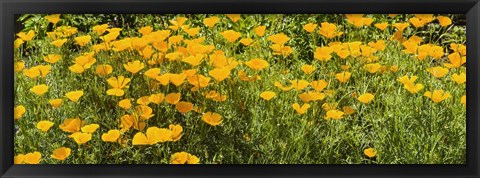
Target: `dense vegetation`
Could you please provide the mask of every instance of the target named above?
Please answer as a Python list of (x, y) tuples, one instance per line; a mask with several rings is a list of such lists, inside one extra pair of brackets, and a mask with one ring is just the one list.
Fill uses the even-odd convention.
[(22, 30), (15, 35), (15, 164), (153, 164), (176, 163), (228, 164), (235, 163), (266, 164), (466, 164), (466, 83), (466, 63), (465, 30), (457, 15), (424, 14), (286, 15), (277, 14), (265, 15), (230, 14), (204, 15), (156, 15), (134, 14), (89, 15), (57, 14), (49, 15), (21, 15)]

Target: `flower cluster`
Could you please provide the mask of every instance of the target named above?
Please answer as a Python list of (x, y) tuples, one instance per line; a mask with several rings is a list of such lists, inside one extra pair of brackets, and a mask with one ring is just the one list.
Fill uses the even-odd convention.
[[(332, 143), (330, 154), (346, 151), (339, 144), (349, 145), (346, 162), (382, 161), (389, 158), (389, 143), (383, 141), (394, 137), (384, 132), (393, 118), (405, 118), (446, 117), (465, 112), (466, 100), (466, 47), (463, 41), (451, 37), (450, 42), (443, 41), (444, 36), (425, 38), (424, 30), (437, 30), (444, 32), (445, 28), (454, 24), (449, 16), (426, 14), (403, 15), (406, 19), (394, 15), (350, 14), (338, 16), (340, 21), (328, 16), (289, 16), (282, 21), (257, 15), (230, 14), (226, 15), (190, 15), (160, 16), (162, 23), (153, 23), (123, 27), (110, 24), (95, 24), (86, 28), (67, 26), (67, 15), (54, 14), (42, 17), (51, 29), (44, 34), (31, 30), (18, 33), (15, 42), (15, 77), (16, 87), (14, 117), (17, 129), (15, 164), (64, 163), (129, 163), (136, 162), (186, 164), (259, 161), (272, 162), (265, 154), (271, 153), (284, 163), (286, 156), (300, 150), (326, 149)], [(34, 143), (28, 138), (34, 136), (49, 145)], [(425, 109), (431, 109), (436, 115), (425, 115)], [(290, 17), (298, 21), (282, 25)], [(300, 141), (311, 136), (320, 140)], [(395, 127), (408, 127), (400, 124), (395, 120)], [(30, 129), (33, 122), (37, 128)]]

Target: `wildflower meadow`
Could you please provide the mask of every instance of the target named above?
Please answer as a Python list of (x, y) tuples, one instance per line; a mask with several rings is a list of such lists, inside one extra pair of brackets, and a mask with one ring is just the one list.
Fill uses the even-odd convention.
[(14, 36), (15, 106), (14, 112), (15, 136), (14, 140), (15, 164), (466, 164), (466, 30), (461, 15), (449, 14), (97, 14), (23, 14), (16, 20), (23, 25)]

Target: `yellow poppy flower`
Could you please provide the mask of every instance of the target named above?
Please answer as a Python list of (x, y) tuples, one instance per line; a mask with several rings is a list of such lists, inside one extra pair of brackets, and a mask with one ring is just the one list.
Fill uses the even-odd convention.
[(153, 28), (150, 26), (146, 26), (141, 28), (137, 31), (139, 32), (143, 35), (141, 36), (145, 36), (149, 34), (153, 31)]
[(293, 88), (296, 88), (294, 89), (298, 91), (302, 90), (308, 86), (309, 86), (309, 82), (305, 80), (290, 80), (290, 81), (292, 84)]
[(118, 105), (122, 108), (126, 110), (130, 109), (132, 105), (131, 103), (131, 99), (130, 99), (126, 98), (128, 99), (124, 99), (120, 101), (119, 101)]
[(425, 92), (424, 95), (425, 96), (429, 98), (436, 103), (440, 102), (450, 97), (451, 96), (449, 92), (445, 92), (444, 90), (434, 90), (433, 93), (429, 91)]
[(24, 154), (19, 154), (16, 156), (14, 156), (14, 164), (24, 164), (25, 156)]
[(118, 32), (119, 32), (123, 29), (120, 28), (112, 28), (105, 30), (109, 32), (111, 33)]
[(34, 78), (35, 78), (39, 76), (40, 76), (40, 72), (38, 68), (36, 67), (31, 67), (33, 68), (23, 70), (23, 74), (28, 77), (33, 79)]
[(29, 153), (24, 156), (24, 163), (27, 164), (39, 164), (41, 162), (41, 158), (42, 156), (40, 152), (36, 151), (35, 152)]
[(182, 70), (182, 73), (186, 75), (188, 77), (196, 76), (194, 75), (197, 73), (197, 69), (190, 69), (188, 70)]
[(321, 25), (321, 27), (318, 32), (321, 35), (327, 38), (333, 38), (339, 36), (343, 34), (343, 32), (337, 32), (337, 26), (335, 24), (326, 22), (322, 22)]
[(48, 15), (44, 17), (46, 19), (51, 23), (55, 24), (59, 22), (60, 20), (60, 15), (62, 14), (51, 14), (53, 15)]
[(97, 60), (93, 57), (95, 53), (93, 52), (89, 52), (91, 53), (86, 53), (76, 58), (74, 62), (75, 64), (69, 67), (69, 70), (75, 73), (80, 74), (84, 72), (85, 70), (90, 68), (96, 61)]
[(301, 69), (305, 74), (309, 74), (314, 73), (312, 72), (316, 70), (315, 66), (311, 65), (303, 65), (302, 64)]
[(193, 104), (189, 102), (179, 101), (181, 102), (179, 102), (175, 105), (177, 110), (181, 113), (184, 114), (190, 111), (191, 109), (192, 111), (193, 105)]
[(180, 100), (181, 98), (181, 94), (179, 93), (169, 93), (171, 94), (166, 95), (165, 100), (168, 104), (176, 105)]
[(146, 134), (139, 132), (135, 134), (132, 140), (132, 145), (153, 145), (159, 142), (159, 139), (157, 134), (159, 133), (159, 128), (155, 127), (149, 127), (146, 132)]
[(269, 47), (274, 51), (273, 54), (274, 55), (278, 55), (289, 56), (293, 51), (293, 49), (289, 46), (285, 46), (277, 44), (274, 44)]
[(101, 76), (105, 76), (113, 72), (113, 67), (111, 65), (105, 64), (101, 64), (103, 65), (98, 65), (96, 68), (96, 73)]
[(375, 157), (377, 153), (377, 151), (373, 148), (366, 148), (368, 149), (364, 149), (364, 151), (363, 151), (366, 156), (370, 158)]
[(147, 120), (154, 116), (152, 108), (148, 107), (150, 106), (143, 105), (139, 105), (135, 107), (135, 112), (134, 114), (135, 118), (138, 118), (142, 120)]
[(77, 102), (84, 93), (82, 90), (76, 90), (78, 91), (74, 91), (66, 93), (65, 96), (70, 100), (74, 102)]
[(85, 133), (94, 133), (100, 126), (97, 124), (88, 124), (90, 125), (86, 125), (81, 128), (81, 131)]
[(412, 40), (409, 40), (402, 43), (402, 44), (405, 49), (401, 51), (408, 54), (416, 54), (417, 52), (418, 47), (419, 47), (417, 43), (418, 42), (416, 42)]
[(53, 154), (51, 154), (51, 158), (55, 158), (54, 159), (63, 161), (64, 160), (68, 157), (69, 157), (71, 153), (71, 149), (70, 148), (62, 147), (60, 148), (58, 148), (53, 151)]
[(367, 64), (364, 66), (365, 70), (366, 70), (370, 73), (372, 73), (372, 74), (377, 72), (380, 71), (380, 70), (382, 66), (381, 64), (377, 63), (370, 63), (372, 64)]
[(437, 19), (442, 27), (444, 27), (452, 24), (452, 20), (448, 17), (444, 16), (437, 16)]
[(309, 33), (312, 33), (318, 25), (317, 24), (309, 23), (307, 25), (306, 23), (303, 27), (303, 29)]
[(155, 80), (159, 82), (160, 84), (164, 85), (168, 85), (170, 83), (170, 79), (171, 73), (166, 73), (162, 75), (156, 77)]
[(448, 68), (458, 68), (462, 66), (462, 65), (466, 63), (466, 56), (462, 56), (459, 52), (455, 52), (449, 55), (448, 54), (448, 58), (450, 63), (444, 63), (444, 66)]
[(14, 119), (17, 120), (19, 119), (25, 114), (26, 110), (24, 106), (22, 105), (18, 105), (20, 106), (16, 106), (14, 109)]
[(199, 158), (186, 152), (179, 152), (175, 153), (171, 156), (170, 161), (171, 164), (198, 164), (200, 160), (199, 159)]
[(451, 77), (452, 81), (454, 81), (458, 84), (462, 84), (466, 82), (466, 74), (462, 72), (463, 73), (458, 74), (454, 73)]
[(203, 23), (206, 26), (210, 28), (213, 28), (215, 25), (220, 19), (218, 17), (214, 16), (208, 18), (204, 18)]
[(435, 18), (433, 14), (414, 14), (415, 17), (420, 19), (421, 20), (425, 22), (423, 23), (428, 23), (434, 20)]
[(80, 74), (84, 72), (85, 71), (85, 67), (81, 66), (83, 65), (78, 64), (74, 64), (69, 67), (68, 68), (69, 70), (75, 73)]
[(411, 25), (408, 23), (394, 23), (393, 25), (398, 31), (402, 31), (403, 33), (403, 30), (409, 26)]
[(283, 33), (277, 33), (279, 34), (275, 34), (268, 37), (267, 39), (275, 44), (279, 44), (277, 45), (283, 46), (286, 42), (290, 40), (290, 38), (286, 35)]
[[(133, 45), (132, 42), (134, 38), (133, 38), (127, 37), (129, 38), (126, 38), (109, 43), (109, 45), (113, 47), (112, 50), (118, 52), (127, 50), (131, 50), (133, 49)], [(137, 43), (136, 45), (138, 45)]]
[(399, 77), (397, 80), (401, 82), (402, 84), (407, 85), (413, 85), (415, 81), (418, 77), (416, 76), (412, 76), (409, 78), (406, 74), (405, 76)]
[(255, 28), (254, 29), (254, 33), (259, 36), (262, 37), (264, 36), (266, 30), (266, 26), (259, 26)]
[(245, 46), (249, 46), (253, 41), (253, 39), (249, 38), (244, 38), (239, 41), (239, 42), (243, 44)]
[(423, 89), (423, 85), (421, 84), (405, 84), (404, 87), (406, 89), (411, 93), (413, 94), (416, 93), (422, 89)]
[(350, 115), (354, 113), (356, 111), (350, 106), (344, 106), (342, 109), (345, 115)]
[(92, 30), (96, 32), (98, 34), (96, 35), (101, 35), (106, 32), (107, 28), (108, 28), (108, 24), (104, 24), (100, 25), (97, 25), (92, 27)]
[(137, 73), (145, 67), (145, 64), (139, 61), (140, 60), (136, 60), (132, 62), (128, 62), (127, 64), (123, 64), (124, 68), (128, 71), (133, 74), (136, 74)]
[(131, 80), (130, 78), (126, 78), (123, 76), (119, 76), (116, 78), (117, 77), (112, 77), (107, 80), (107, 83), (113, 88), (108, 90), (107, 91), (107, 95), (122, 96), (124, 95), (124, 90), (121, 89), (125, 88), (129, 88), (128, 84)]
[(187, 63), (193, 66), (194, 67), (198, 66), (199, 65), (203, 62), (203, 58), (206, 56), (202, 54), (198, 54), (196, 55), (191, 55), (187, 57), (182, 59), (182, 61)]
[(374, 95), (370, 93), (367, 93), (360, 95), (357, 99), (361, 102), (365, 104), (367, 104), (371, 102), (374, 98)]
[(383, 31), (389, 26), (389, 24), (384, 22), (385, 23), (378, 23), (374, 24), (374, 26)]
[(280, 82), (275, 82), (274, 85), (275, 86), (279, 88), (284, 91), (288, 91), (292, 89), (293, 88), (293, 84), (292, 86), (286, 86), (288, 87), (283, 86)]
[(100, 39), (101, 39), (106, 43), (108, 43), (116, 39), (117, 39), (117, 37), (121, 34), (118, 32), (109, 32), (109, 33), (105, 35), (100, 37)]
[(269, 63), (265, 60), (259, 58), (255, 58), (250, 60), (244, 63), (246, 64), (246, 65), (252, 69), (259, 71), (257, 70), (262, 70), (268, 67), (269, 67)]
[(463, 95), (461, 98), (460, 103), (461, 101), (461, 105), (462, 103), (465, 107), (466, 105), (466, 95)]
[(234, 22), (236, 22), (241, 19), (241, 14), (226, 14), (227, 17)]
[[(124, 77), (122, 76), (121, 75), (118, 80), (114, 77), (110, 78), (108, 81), (109, 84), (114, 88), (107, 90), (107, 95), (122, 96), (124, 95), (124, 90), (121, 89), (124, 87), (117, 87), (119, 86), (123, 86), (131, 80), (128, 78), (124, 80), (124, 78), (120, 78), (120, 77)], [(124, 88), (128, 88), (128, 85), (127, 87)]]
[(344, 112), (334, 109), (327, 111), (326, 115), (324, 119), (328, 120), (332, 119), (337, 120), (343, 118)]
[(170, 77), (170, 83), (174, 84), (175, 86), (179, 86), (183, 83), (187, 76), (185, 74), (181, 73), (179, 74), (171, 74)]
[(381, 51), (385, 49), (386, 48), (386, 44), (384, 40), (379, 40), (375, 42), (369, 42), (368, 45), (376, 50)]
[(389, 70), (392, 72), (397, 72), (399, 69), (399, 67), (395, 65), (391, 66), (390, 66)]
[(157, 104), (159, 104), (164, 101), (165, 97), (166, 96), (162, 93), (157, 93), (159, 94), (154, 94), (150, 95), (149, 100), (151, 102)]
[(181, 35), (177, 35), (169, 37), (168, 42), (170, 45), (177, 45), (181, 42), (183, 41), (183, 36)]
[(262, 92), (260, 95), (260, 97), (264, 99), (265, 100), (269, 101), (270, 100), (274, 97), (276, 96), (275, 92), (271, 91), (264, 91), (266, 92)]
[(30, 91), (40, 96), (44, 95), (48, 90), (49, 87), (47, 85), (43, 84), (39, 85), (37, 85), (31, 88)]
[(323, 100), (325, 98), (325, 94), (317, 92), (305, 92), (298, 95), (298, 97), (305, 103), (309, 103), (307, 102), (314, 101)]
[(441, 59), (445, 53), (444, 54), (444, 50), (443, 47), (435, 45), (431, 45), (430, 50), (428, 50), (428, 55), (429, 55), (433, 58), (437, 60)]
[(232, 43), (236, 41), (241, 35), (241, 34), (242, 33), (238, 32), (232, 30), (229, 30), (219, 33), (226, 39), (230, 42)]
[(82, 47), (86, 45), (86, 44), (90, 42), (91, 38), (91, 36), (89, 35), (84, 35), (86, 36), (81, 36), (74, 38), (74, 39), (76, 43), (77, 44)]
[(409, 22), (416, 28), (417, 28), (421, 27), (425, 25), (425, 22), (419, 19), (420, 18), (413, 17), (409, 19)]
[(170, 61), (174, 61), (181, 58), (183, 54), (180, 52), (170, 52), (172, 53), (168, 53), (165, 55), (165, 59), (166, 58)]
[(17, 35), (18, 37), (24, 41), (29, 41), (33, 39), (35, 35), (35, 32), (32, 30), (28, 31), (27, 33), (23, 32), (19, 32)]
[(209, 70), (209, 75), (214, 78), (217, 82), (220, 82), (224, 80), (229, 77), (231, 71), (230, 70), (228, 67), (223, 67), (221, 68), (216, 68), (210, 71)]
[(202, 96), (203, 94), (206, 98), (211, 99), (215, 101), (216, 101), (220, 102), (225, 101), (227, 96), (225, 95), (223, 95), (213, 90), (211, 90), (211, 91), (203, 93)]
[(203, 114), (201, 119), (206, 123), (213, 126), (217, 126), (222, 123), (222, 116), (220, 114), (213, 112), (208, 112), (204, 114)]
[(182, 137), (183, 127), (181, 125), (177, 125), (171, 124), (170, 123), (169, 128), (171, 131), (171, 141), (177, 141)]
[(157, 131), (156, 137), (157, 137), (158, 142), (163, 143), (163, 142), (172, 141), (172, 132), (173, 134), (172, 130), (163, 128), (159, 128)]
[(209, 57), (209, 63), (213, 65), (214, 67), (218, 68), (225, 67), (229, 62), (226, 57), (224, 52), (222, 50), (218, 50), (213, 53), (215, 54), (211, 54)]
[(436, 66), (438, 67), (427, 68), (426, 70), (434, 76), (434, 77), (439, 78), (440, 78), (446, 75), (449, 71), (449, 69), (447, 68), (440, 67)]
[(360, 28), (358, 27), (363, 27), (365, 24), (365, 19), (367, 18), (364, 18), (364, 14), (346, 14), (347, 20), (351, 25), (352, 23), (355, 27)]
[(120, 131), (118, 130), (109, 130), (107, 133), (103, 133), (101, 137), (101, 139), (105, 142), (116, 142), (118, 139), (120, 135)]
[(344, 83), (348, 81), (351, 76), (351, 73), (349, 72), (345, 72), (347, 71), (335, 74), (335, 77), (339, 82)]
[(36, 126), (37, 128), (38, 129), (44, 132), (47, 132), (54, 124), (53, 122), (47, 121), (42, 121), (38, 122)]
[(120, 117), (122, 131), (126, 131), (130, 129), (132, 126), (135, 129), (140, 130), (144, 130), (142, 129), (146, 126), (145, 122), (141, 121), (140, 121), (133, 116), (128, 114), (121, 116), (121, 119)]
[(14, 41), (14, 49), (16, 49), (20, 47), (24, 42), (22, 39), (18, 38)]
[(318, 81), (314, 81), (310, 82), (310, 86), (318, 92), (322, 92), (324, 88), (325, 89), (328, 85), (328, 83), (324, 80), (316, 80)]
[(25, 66), (25, 62), (21, 61), (17, 62), (15, 62), (14, 67), (14, 72), (17, 73), (23, 70)]
[(197, 88), (203, 88), (207, 86), (208, 86), (209, 83), (211, 79), (200, 74), (197, 74), (193, 76), (187, 78), (188, 82), (189, 83)]
[(44, 79), (48, 74), (48, 72), (49, 74), (52, 67), (51, 65), (39, 65), (34, 68), (37, 68), (40, 72), (41, 75)]
[(298, 103), (294, 103), (292, 106), (294, 110), (295, 110), (297, 114), (301, 114), (300, 115), (305, 113), (307, 110), (308, 108), (309, 110), (310, 106), (309, 104), (303, 104), (301, 107)]
[(466, 46), (462, 44), (451, 43), (450, 46), (450, 50), (451, 48), (454, 52), (458, 52), (460, 55), (465, 56), (466, 54)]
[(333, 51), (334, 50), (330, 47), (317, 47), (315, 50), (314, 54), (314, 58), (321, 61), (328, 61), (332, 58), (331, 54)]
[(57, 62), (61, 59), (61, 55), (55, 54), (50, 54), (46, 56), (45, 55), (43, 59), (45, 59), (43, 60), (52, 64), (56, 63)]
[(84, 144), (91, 140), (92, 136), (92, 134), (88, 133), (77, 132), (73, 134), (68, 137), (75, 139), (73, 140), (78, 144)]
[(85, 123), (79, 118), (74, 118), (70, 119), (67, 119), (61, 124), (59, 126), (60, 129), (66, 132), (73, 133), (79, 132), (81, 128), (81, 126)]
[(193, 37), (193, 36), (197, 35), (200, 31), (200, 28), (197, 27), (195, 28), (184, 29), (184, 30), (188, 35)]

